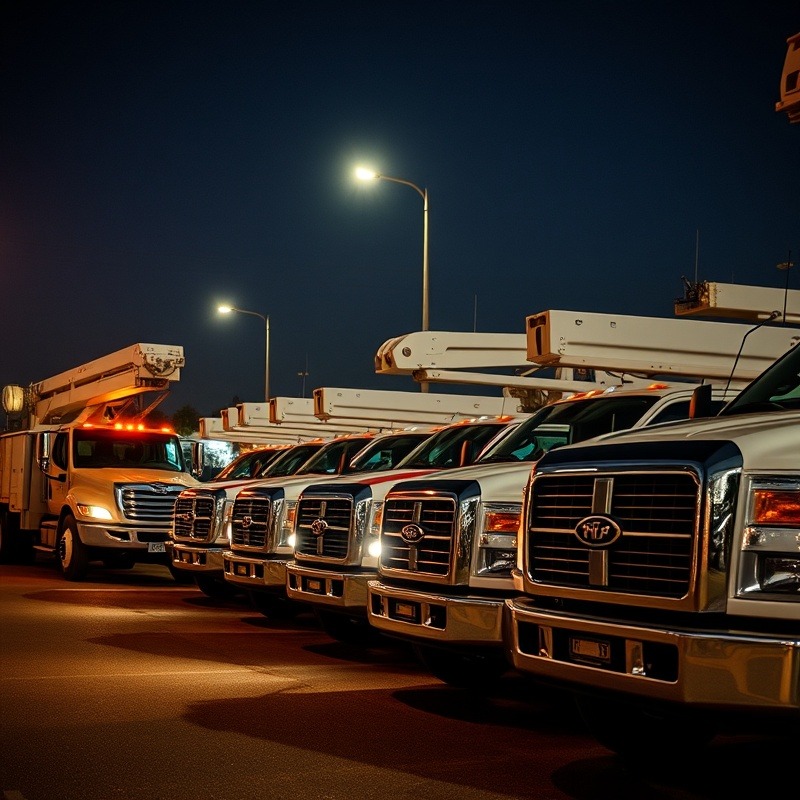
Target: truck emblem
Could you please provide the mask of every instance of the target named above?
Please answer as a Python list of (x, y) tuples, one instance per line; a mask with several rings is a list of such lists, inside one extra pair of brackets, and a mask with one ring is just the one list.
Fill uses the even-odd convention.
[(179, 515), (180, 519), (185, 522), (191, 522), (195, 517), (194, 511), (187, 511), (189, 512), (184, 512)]
[(252, 516), (248, 515), (244, 515), (242, 519), (242, 527), (244, 528), (248, 528), (253, 524), (253, 520)]
[(324, 519), (318, 518), (311, 523), (310, 529), (313, 535), (318, 537), (323, 535), (329, 527), (328, 523)]
[(169, 489), (168, 485), (155, 483), (151, 485), (152, 489), (155, 493), (164, 495), (168, 493)]
[(402, 540), (409, 544), (415, 544), (421, 541), (425, 535), (424, 531), (416, 524), (408, 524), (401, 529), (400, 533)]
[(605, 547), (610, 545), (622, 535), (622, 530), (614, 520), (605, 516), (598, 515), (583, 518), (575, 528), (575, 534), (582, 543), (590, 547)]

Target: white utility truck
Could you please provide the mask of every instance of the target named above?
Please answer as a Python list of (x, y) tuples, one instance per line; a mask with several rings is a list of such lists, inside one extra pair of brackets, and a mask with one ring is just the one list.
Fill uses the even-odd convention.
[[(721, 730), (796, 735), (800, 728), (800, 350), (798, 328), (780, 327), (792, 339), (790, 347), (716, 416), (663, 427), (638, 430), (551, 450), (536, 464), (525, 493), (514, 582), (518, 593), (505, 603), (504, 630), (507, 655), (515, 668), (540, 680), (571, 688), (589, 728), (605, 746), (638, 762), (690, 755)], [(750, 329), (754, 339), (763, 332), (762, 321)], [(779, 311), (764, 315), (763, 320), (790, 316)], [(786, 308), (787, 292), (774, 307)], [(795, 299), (789, 310), (800, 311)]]
[(0, 553), (5, 558), (28, 558), (37, 550), (56, 556), (65, 579), (84, 579), (91, 561), (101, 561), (108, 567), (130, 567), (137, 562), (152, 561), (169, 565), (165, 551), (176, 497), (185, 488), (199, 485), (184, 460), (180, 437), (169, 429), (147, 427), (147, 415), (167, 396), (170, 384), (178, 380), (185, 360), (181, 346), (138, 343), (27, 387), (6, 385), (3, 392), (3, 408), (20, 429), (0, 435)]
[(696, 382), (687, 384), (687, 379), (705, 377), (718, 384), (712, 389), (713, 407), (705, 412), (716, 410), (777, 354), (790, 347), (794, 333), (787, 328), (765, 329), (754, 335), (737, 360), (738, 345), (752, 326), (707, 322), (553, 311), (528, 317), (529, 351), (538, 364), (567, 359), (572, 366), (596, 364), (604, 369), (653, 378), (665, 374), (670, 378), (642, 389), (619, 388), (583, 394), (545, 406), (482, 456), (477, 466), (397, 484), (385, 497), (378, 578), (369, 583), (370, 624), (384, 633), (409, 640), (427, 668), (444, 681), (460, 685), (485, 685), (509, 667), (503, 648), (502, 627), (504, 601), (516, 593), (512, 578), (523, 493), (533, 465), (548, 450), (621, 430), (648, 428), (688, 418)]

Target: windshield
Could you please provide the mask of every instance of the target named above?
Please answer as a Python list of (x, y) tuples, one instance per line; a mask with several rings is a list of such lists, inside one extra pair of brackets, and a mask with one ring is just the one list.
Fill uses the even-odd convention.
[(163, 470), (178, 472), (185, 471), (182, 448), (177, 435), (158, 432), (113, 430), (88, 427), (90, 428), (75, 428), (73, 438), (73, 462), (76, 468), (129, 468)]
[(761, 411), (777, 411), (800, 408), (800, 346), (795, 345), (745, 388), (721, 411), (719, 415), (729, 415)]
[(479, 463), (496, 462), (535, 461), (553, 447), (578, 442), (604, 434), (632, 427), (659, 398), (655, 393), (648, 395), (624, 396), (606, 395), (596, 400), (587, 399), (548, 405), (541, 408), (530, 418), (521, 423), (516, 429), (496, 442), (482, 454)]
[(372, 437), (360, 437), (351, 439), (336, 440), (325, 445), (296, 472), (297, 475), (312, 474), (343, 474), (349, 471), (348, 466), (352, 457), (367, 444), (372, 441)]
[(406, 432), (393, 436), (382, 437), (375, 440), (358, 452), (352, 460), (349, 467), (348, 472), (372, 472), (393, 469), (416, 447), (431, 436), (430, 432), (420, 431), (416, 432)]
[(212, 480), (216, 481), (260, 477), (265, 468), (277, 458), (283, 451), (279, 449), (269, 449), (267, 450), (255, 450), (241, 454), (217, 474)]
[(306, 462), (322, 448), (322, 442), (296, 444), (287, 450), (282, 451), (262, 472), (259, 478), (282, 477), (295, 474)]
[(508, 423), (486, 422), (445, 428), (425, 440), (398, 464), (398, 468), (412, 468), (443, 469), (472, 464), (491, 440), (503, 431)]

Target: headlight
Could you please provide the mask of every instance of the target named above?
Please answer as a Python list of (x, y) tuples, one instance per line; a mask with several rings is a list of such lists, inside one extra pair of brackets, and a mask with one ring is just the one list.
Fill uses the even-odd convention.
[(384, 501), (372, 501), (371, 518), (367, 534), (367, 545), (366, 550), (369, 556), (376, 558), (380, 557), (381, 548), (380, 541), (380, 531), (383, 517), (384, 505)]
[(485, 504), (483, 516), (483, 527), (479, 540), (477, 575), (481, 577), (492, 577), (509, 578), (516, 564), (517, 552), (517, 540), (521, 511), (521, 503), (511, 503), (507, 504)]
[(111, 513), (107, 508), (100, 506), (77, 504), (77, 508), (82, 516), (102, 520), (112, 520), (113, 518)]
[[(279, 545), (284, 545), (294, 547), (295, 538), (295, 525), (297, 509), (297, 500), (287, 501), (283, 504), (283, 518), (280, 525), (280, 540)], [(280, 513), (280, 507), (274, 507), (275, 512)]]
[(757, 599), (761, 596), (779, 594), (793, 600), (800, 600), (800, 481), (780, 478), (758, 477), (750, 480), (737, 595)]

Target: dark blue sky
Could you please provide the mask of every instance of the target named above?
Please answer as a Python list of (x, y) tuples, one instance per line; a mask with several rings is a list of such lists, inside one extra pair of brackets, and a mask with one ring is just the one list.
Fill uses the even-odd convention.
[(467, 0), (295, 2), (45, 2), (10, 0), (3, 5), (0, 247), (0, 384), (33, 382), (138, 341), (184, 345), (187, 365), (164, 410), (189, 404), (209, 416), (233, 400), (262, 400), (264, 325), (256, 317), (217, 315), (220, 301), (271, 316), (271, 394), (299, 396), (307, 358), (306, 395), (317, 385), (417, 390), (412, 380), (375, 375), (372, 358), (384, 340), (421, 327), (422, 199), (411, 188), (391, 183), (356, 184), (352, 169), (361, 163), (427, 188), (430, 198), (430, 329), (524, 333), (526, 316), (549, 308), (670, 317), (687, 278), (783, 287), (785, 276), (774, 265), (800, 255), (800, 128), (775, 110), (788, 37), (800, 31), (800, 4), (792, 2), (641, 1), (617, 2)]

